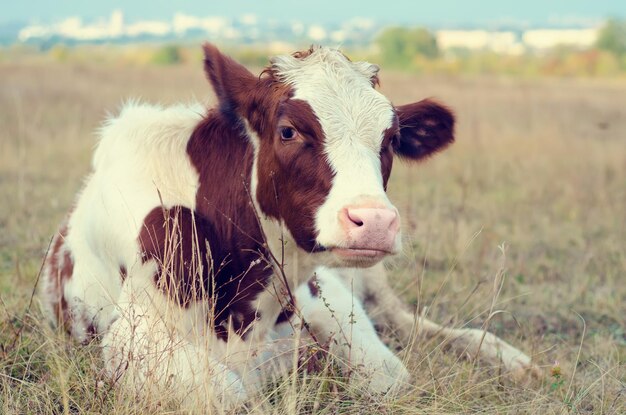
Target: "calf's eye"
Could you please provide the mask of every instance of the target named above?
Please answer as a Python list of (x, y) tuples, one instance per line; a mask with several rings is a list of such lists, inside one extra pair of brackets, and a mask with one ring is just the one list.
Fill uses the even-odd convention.
[(296, 130), (294, 128), (290, 127), (281, 127), (280, 130), (281, 140), (286, 141), (290, 141), (296, 138), (297, 134)]

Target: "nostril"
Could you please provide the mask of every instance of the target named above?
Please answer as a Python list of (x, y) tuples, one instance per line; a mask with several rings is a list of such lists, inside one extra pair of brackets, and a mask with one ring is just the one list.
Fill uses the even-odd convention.
[(341, 214), (341, 222), (349, 228), (367, 230), (374, 233), (387, 231), (392, 232), (398, 230), (398, 216), (396, 210), (387, 208), (367, 208), (358, 207), (354, 208), (345, 208)]
[(358, 227), (364, 226), (364, 222), (360, 216), (355, 212), (350, 209), (347, 209), (346, 212), (347, 216), (351, 223), (352, 223)]

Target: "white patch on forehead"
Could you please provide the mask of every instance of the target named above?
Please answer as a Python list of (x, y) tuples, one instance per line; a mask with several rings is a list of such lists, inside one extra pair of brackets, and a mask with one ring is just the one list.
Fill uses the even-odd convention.
[(372, 87), (372, 78), (378, 73), (378, 66), (364, 62), (351, 62), (338, 50), (319, 47), (308, 56), (300, 59), (289, 56), (280, 56), (272, 60), (272, 67), (279, 79), (294, 88), (294, 99), (300, 99), (309, 103), (319, 120), (326, 137), (329, 157), (333, 157), (331, 148), (340, 143), (360, 144), (379, 154), (382, 132), (390, 126), (394, 115), (392, 107), (389, 100)]
[(390, 101), (372, 87), (372, 78), (378, 73), (378, 67), (365, 62), (352, 63), (336, 49), (318, 48), (305, 58), (286, 56), (275, 58), (272, 62), (275, 75), (282, 81), (292, 86), (294, 90), (293, 98), (307, 101), (318, 118), (325, 135), (325, 151), (328, 162), (335, 175), (330, 193), (316, 214), (316, 225), (318, 232), (318, 242), (323, 245), (341, 244), (342, 233), (337, 218), (338, 212), (346, 206), (360, 203), (365, 201), (393, 208), (384, 191), (379, 155), (384, 131), (392, 126), (395, 115)]

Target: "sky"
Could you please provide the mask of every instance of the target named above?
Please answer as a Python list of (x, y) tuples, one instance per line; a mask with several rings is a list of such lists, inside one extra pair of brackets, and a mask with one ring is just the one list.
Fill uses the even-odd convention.
[(330, 23), (344, 21), (353, 17), (371, 18), (384, 23), (418, 24), (435, 26), (444, 25), (481, 25), (514, 23), (543, 24), (562, 24), (600, 21), (609, 16), (626, 17), (626, 0), (408, 0), (308, 0), (304, 1), (286, 0), (124, 0), (0, 0), (0, 23), (15, 22), (27, 22), (49, 23), (71, 16), (78, 16), (88, 19), (109, 16), (114, 9), (120, 9), (129, 21), (156, 19), (169, 20), (176, 11), (198, 16), (213, 16), (236, 17), (246, 14), (256, 14), (260, 19), (297, 20), (307, 23)]

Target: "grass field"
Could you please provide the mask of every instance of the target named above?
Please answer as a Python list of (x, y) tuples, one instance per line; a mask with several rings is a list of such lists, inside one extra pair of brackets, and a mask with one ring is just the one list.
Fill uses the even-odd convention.
[[(392, 401), (360, 395), (340, 383), (320, 377), (300, 379), (298, 388), (278, 388), (249, 405), (252, 413), (372, 413), (398, 414), (483, 413), (569, 413), (626, 414), (626, 84), (622, 81), (543, 79), (529, 81), (477, 78), (420, 78), (405, 74), (383, 73), (382, 90), (398, 104), (433, 95), (454, 108), (458, 117), (457, 141), (450, 150), (418, 166), (395, 165), (389, 191), (402, 212), (407, 237), (405, 253), (389, 263), (393, 284), (410, 305), (427, 312), (437, 322), (458, 326), (482, 327), (491, 305), (494, 277), (504, 260), (505, 281), (495, 307), (499, 312), (490, 322), (490, 330), (533, 356), (545, 373), (542, 379), (515, 382), (493, 369), (448, 355), (437, 340), (419, 339), (403, 353), (413, 374), (414, 389)], [(163, 103), (212, 98), (200, 65), (156, 67), (30, 62), (0, 64), (0, 412), (5, 414), (46, 413), (176, 413), (175, 408), (136, 402), (103, 385), (97, 344), (80, 348), (45, 324), (36, 299), (31, 300), (41, 260), (51, 237), (88, 171), (95, 130), (108, 112), (114, 112), (125, 98), (136, 97)]]

